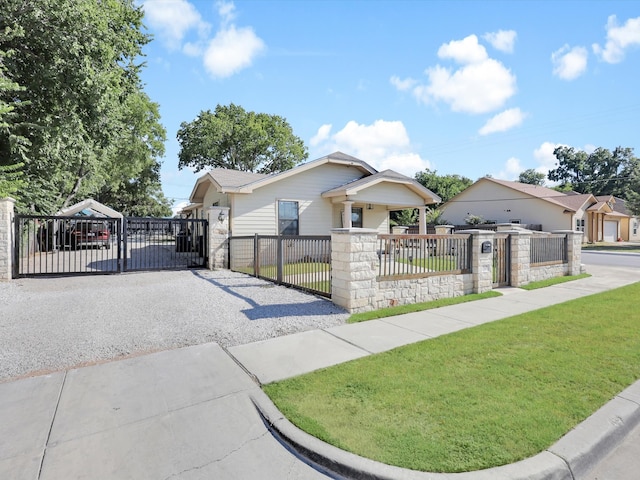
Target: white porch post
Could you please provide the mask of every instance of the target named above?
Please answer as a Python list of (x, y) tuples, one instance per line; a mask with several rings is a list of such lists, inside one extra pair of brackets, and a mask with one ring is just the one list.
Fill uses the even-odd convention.
[(426, 206), (422, 206), (418, 208), (419, 212), (419, 234), (422, 235), (426, 235), (427, 231), (426, 230)]
[(346, 228), (351, 229), (352, 227), (352, 204), (355, 202), (347, 200), (342, 202), (344, 206), (343, 217), (343, 228)]

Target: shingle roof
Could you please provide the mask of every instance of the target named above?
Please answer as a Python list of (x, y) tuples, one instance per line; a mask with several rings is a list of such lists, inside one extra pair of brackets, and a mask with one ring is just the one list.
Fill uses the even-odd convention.
[(264, 178), (270, 175), (219, 168), (210, 170), (208, 173), (214, 181), (220, 185), (223, 189), (228, 188), (236, 188)]
[(348, 195), (356, 193), (359, 190), (383, 181), (399, 183), (407, 185), (413, 190), (424, 198), (437, 203), (441, 201), (440, 197), (428, 189), (412, 178), (391, 170), (386, 170), (352, 181), (338, 187), (329, 190), (322, 193), (322, 196), (327, 197), (338, 195)]
[(485, 177), (485, 179), (531, 196), (556, 204), (572, 211), (576, 211), (581, 207), (591, 198), (596, 198), (589, 194), (578, 194), (574, 192), (560, 192), (543, 186), (527, 184), (519, 182), (503, 180)]

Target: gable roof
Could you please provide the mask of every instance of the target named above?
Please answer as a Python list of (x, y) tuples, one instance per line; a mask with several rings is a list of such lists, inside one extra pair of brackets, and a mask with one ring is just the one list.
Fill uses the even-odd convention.
[(326, 198), (329, 197), (355, 195), (360, 191), (382, 182), (403, 184), (415, 193), (423, 198), (426, 203), (437, 203), (441, 202), (441, 198), (415, 180), (392, 170), (385, 170), (351, 182), (346, 184), (329, 190), (322, 193), (322, 197)]
[(102, 216), (114, 218), (123, 218), (123, 215), (115, 210), (91, 198), (89, 198), (61, 210), (56, 213), (57, 216), (71, 216), (79, 214), (90, 216)]
[(581, 208), (597, 202), (596, 197), (591, 194), (580, 194), (573, 192), (560, 192), (546, 187), (518, 182), (512, 181), (495, 179), (490, 177), (483, 177), (467, 188), (471, 188), (476, 184), (482, 181), (486, 181), (501, 185), (523, 194), (560, 206), (569, 211), (575, 212)]
[(203, 198), (208, 183), (212, 183), (220, 193), (236, 193), (245, 194), (252, 193), (254, 189), (295, 175), (328, 163), (353, 166), (362, 171), (363, 175), (372, 175), (378, 172), (372, 166), (361, 160), (341, 152), (334, 153), (300, 165), (288, 170), (274, 174), (262, 174), (226, 169), (214, 169), (199, 177), (189, 198), (191, 202), (196, 203)]

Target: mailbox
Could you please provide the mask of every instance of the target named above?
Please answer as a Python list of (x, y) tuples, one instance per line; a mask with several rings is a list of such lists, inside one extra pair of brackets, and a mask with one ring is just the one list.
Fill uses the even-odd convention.
[(486, 241), (481, 244), (481, 253), (492, 253), (492, 251), (493, 245), (491, 241)]

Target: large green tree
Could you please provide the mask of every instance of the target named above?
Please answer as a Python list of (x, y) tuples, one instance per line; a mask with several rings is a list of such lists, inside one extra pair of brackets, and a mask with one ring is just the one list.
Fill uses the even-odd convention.
[(522, 183), (541, 186), (544, 185), (546, 174), (539, 172), (534, 169), (527, 169), (520, 173), (518, 181)]
[(177, 134), (180, 146), (179, 159), (179, 168), (192, 167), (197, 171), (207, 168), (223, 168), (260, 173), (276, 173), (292, 168), (303, 161), (309, 156), (303, 141), (293, 133), (292, 128), (282, 116), (251, 112), (232, 103), (227, 106), (218, 105), (214, 111), (201, 111), (197, 118), (191, 122), (183, 122)]
[(423, 172), (416, 173), (415, 178), (418, 182), (442, 198), (442, 202), (446, 202), (456, 195), (470, 186), (473, 182), (472, 180), (466, 177), (456, 174), (438, 175), (436, 170), (425, 169)]
[[(49, 0), (2, 0), (0, 19), (0, 46), (6, 77), (21, 88), (0, 90), (0, 101), (16, 107), (6, 129), (0, 132), (0, 165), (14, 165), (24, 160), (24, 180), (27, 184), (17, 193), (18, 209), (49, 213), (89, 196), (98, 197), (101, 192), (119, 190), (121, 184), (132, 184), (144, 177), (153, 180), (155, 190), (160, 188), (157, 156), (163, 155), (164, 129), (160, 124), (156, 106), (145, 96), (139, 75), (142, 64), (136, 62), (149, 38), (142, 30), (142, 9), (131, 0)], [(24, 138), (22, 153), (16, 146), (15, 138)], [(148, 109), (144, 116), (134, 110), (141, 107)], [(126, 144), (137, 133), (133, 146)]]
[(558, 161), (556, 168), (549, 171), (547, 175), (549, 180), (558, 182), (561, 189), (569, 188), (580, 193), (591, 193), (595, 195), (613, 195), (623, 198), (627, 198), (628, 180), (638, 161), (633, 154), (633, 149), (629, 148), (617, 147), (612, 151), (600, 147), (589, 153), (566, 146), (560, 146), (553, 151)]

